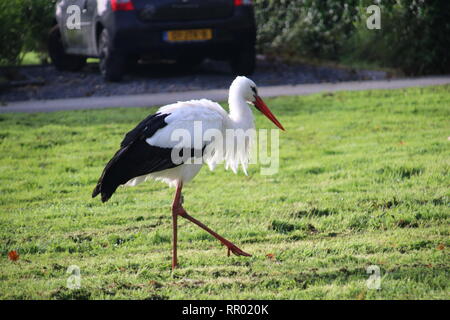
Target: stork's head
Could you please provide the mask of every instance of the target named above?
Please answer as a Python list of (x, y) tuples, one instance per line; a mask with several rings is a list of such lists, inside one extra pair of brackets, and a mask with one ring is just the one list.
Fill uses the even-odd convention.
[(237, 95), (242, 97), (249, 103), (253, 105), (279, 128), (285, 130), (281, 124), (272, 113), (260, 96), (259, 96), (257, 87), (255, 83), (250, 79), (244, 76), (238, 76), (233, 82), (230, 88), (230, 91), (234, 91)]

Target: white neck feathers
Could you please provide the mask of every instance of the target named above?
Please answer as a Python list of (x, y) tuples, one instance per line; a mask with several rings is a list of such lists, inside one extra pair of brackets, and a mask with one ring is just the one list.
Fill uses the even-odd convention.
[(240, 128), (246, 130), (254, 127), (254, 119), (252, 111), (249, 106), (246, 100), (240, 91), (238, 87), (233, 87), (233, 85), (230, 89), (228, 102), (229, 104), (229, 116), (231, 121), (232, 121), (235, 128)]

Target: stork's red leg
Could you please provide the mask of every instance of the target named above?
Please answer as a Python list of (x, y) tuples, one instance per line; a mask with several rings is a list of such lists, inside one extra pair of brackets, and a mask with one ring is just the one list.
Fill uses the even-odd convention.
[(181, 216), (185, 218), (194, 223), (209, 233), (217, 239), (224, 245), (228, 248), (228, 256), (230, 251), (236, 255), (247, 256), (251, 256), (251, 255), (245, 252), (228, 240), (224, 238), (212, 230), (210, 229), (205, 225), (191, 216), (187, 214), (187, 212), (182, 208), (181, 207), (182, 211), (178, 214)]
[(172, 272), (177, 266), (177, 226), (178, 208), (181, 204), (181, 194), (182, 184), (180, 183), (177, 187), (176, 193), (173, 201), (172, 208), (173, 230), (173, 237), (172, 268)]
[[(234, 254), (240, 256), (252, 256), (245, 252), (228, 240), (224, 238), (209, 228), (205, 225), (188, 214), (182, 206), (181, 201), (181, 194), (182, 184), (180, 183), (177, 187), (177, 192), (174, 201), (172, 210), (173, 210), (174, 215), (179, 215), (183, 217), (197, 225), (209, 233), (217, 239), (224, 245), (228, 248), (228, 256), (230, 251)], [(176, 235), (175, 232), (176, 228), (174, 228), (174, 239), (176, 239)], [(176, 254), (176, 247), (174, 251)], [(175, 260), (176, 262), (176, 257)]]
[(177, 266), (177, 214), (173, 212), (172, 214), (173, 224), (173, 239), (172, 266), (172, 272)]

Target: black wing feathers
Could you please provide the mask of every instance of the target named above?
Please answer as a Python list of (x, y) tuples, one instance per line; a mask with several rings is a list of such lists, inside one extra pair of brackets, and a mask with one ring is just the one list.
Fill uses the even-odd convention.
[(121, 147), (124, 147), (134, 141), (139, 139), (151, 137), (157, 130), (162, 128), (166, 126), (165, 118), (170, 114), (164, 114), (156, 113), (149, 116), (140, 122), (134, 129), (127, 133), (121, 143)]
[(162, 148), (150, 145), (144, 140), (150, 137), (158, 130), (168, 125), (164, 120), (169, 114), (155, 114), (149, 116), (140, 123), (134, 129), (127, 133), (122, 142), (120, 148), (106, 166), (92, 194), (92, 198), (101, 193), (102, 202), (106, 202), (111, 197), (119, 185), (124, 184), (133, 178), (154, 172), (178, 166), (171, 161), (172, 148)]

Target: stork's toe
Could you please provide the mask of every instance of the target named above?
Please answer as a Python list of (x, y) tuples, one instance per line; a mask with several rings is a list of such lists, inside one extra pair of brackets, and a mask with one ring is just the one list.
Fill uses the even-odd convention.
[(249, 256), (247, 257), (253, 256), (250, 254), (245, 252), (236, 246), (235, 245), (232, 245), (228, 246), (228, 256), (230, 256), (230, 250), (234, 255), (241, 256)]

